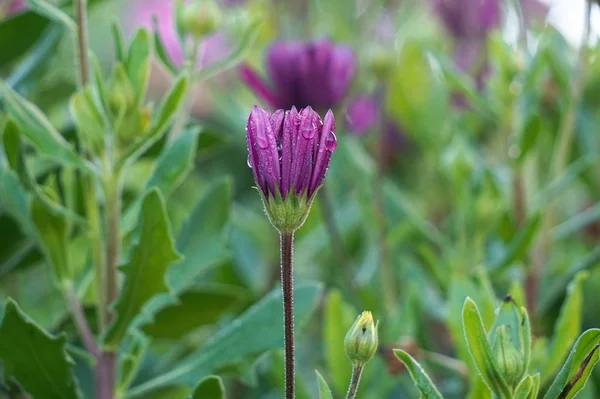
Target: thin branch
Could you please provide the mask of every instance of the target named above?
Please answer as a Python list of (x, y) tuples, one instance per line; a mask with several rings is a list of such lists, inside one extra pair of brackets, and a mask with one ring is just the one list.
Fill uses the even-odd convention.
[(85, 316), (82, 306), (71, 284), (65, 284), (63, 288), (64, 290), (65, 300), (68, 302), (73, 319), (77, 329), (86, 349), (93, 357), (97, 358), (98, 354), (98, 349), (95, 342), (93, 334)]

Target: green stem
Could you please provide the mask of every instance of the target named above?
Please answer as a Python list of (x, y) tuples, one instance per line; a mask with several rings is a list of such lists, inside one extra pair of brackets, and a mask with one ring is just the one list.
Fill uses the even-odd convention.
[(293, 248), (294, 232), (282, 232), (280, 236), (281, 276), (283, 303), (284, 335), (284, 352), (285, 374), (285, 399), (294, 399), (295, 395), (295, 387), (294, 378), (295, 374), (294, 353), (294, 320), (293, 297)]
[(346, 395), (346, 399), (355, 399), (358, 388), (362, 373), (363, 369), (363, 366), (353, 365), (353, 367), (351, 379), (348, 390)]
[(98, 351), (93, 334), (87, 322), (83, 308), (75, 292), (71, 283), (70, 282), (63, 285), (63, 293), (65, 300), (69, 305), (72, 317), (75, 325), (87, 351), (95, 358), (98, 356)]

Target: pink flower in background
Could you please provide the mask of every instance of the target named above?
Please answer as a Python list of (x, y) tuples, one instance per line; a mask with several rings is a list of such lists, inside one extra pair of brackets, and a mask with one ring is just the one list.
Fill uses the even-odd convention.
[(24, 0), (2, 0), (2, 4), (0, 4), (0, 15), (11, 16), (21, 12), (26, 9), (25, 5)]
[[(175, 67), (180, 67), (184, 60), (184, 53), (175, 29), (174, 20), (174, 8), (175, 2), (172, 0), (134, 0), (129, 9), (126, 24), (131, 32), (140, 27), (144, 27), (152, 32), (153, 26), (152, 20), (156, 15), (158, 33), (163, 43), (167, 55)], [(216, 33), (206, 39), (202, 46), (204, 46), (203, 51), (199, 51), (197, 62), (201, 65), (209, 65), (222, 58), (228, 52), (228, 43), (224, 33)]]

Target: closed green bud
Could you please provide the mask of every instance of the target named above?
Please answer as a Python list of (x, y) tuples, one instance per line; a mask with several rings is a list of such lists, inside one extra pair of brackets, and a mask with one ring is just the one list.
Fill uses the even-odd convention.
[(493, 349), (496, 364), (500, 372), (510, 387), (514, 388), (521, 380), (525, 372), (525, 367), (521, 353), (516, 349), (506, 329), (506, 326), (502, 325), (496, 329), (496, 338)]
[(108, 100), (110, 109), (111, 112), (116, 116), (131, 108), (135, 103), (135, 92), (126, 72), (124, 65), (118, 62), (113, 72), (109, 86)]
[(378, 345), (378, 336), (377, 327), (374, 323), (371, 312), (365, 311), (358, 317), (347, 333), (344, 340), (344, 346), (346, 354), (355, 366), (364, 366), (373, 356), (376, 353)]
[(221, 13), (214, 1), (208, 0), (197, 0), (185, 6), (182, 12), (181, 19), (181, 25), (184, 31), (198, 38), (204, 37), (213, 33), (220, 27), (222, 19)]

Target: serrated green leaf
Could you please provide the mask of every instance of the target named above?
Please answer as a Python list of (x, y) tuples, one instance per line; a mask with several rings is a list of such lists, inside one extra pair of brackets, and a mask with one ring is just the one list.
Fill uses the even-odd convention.
[(213, 375), (212, 376), (208, 376), (202, 379), (194, 390), (191, 399), (207, 399), (209, 398), (213, 399), (225, 399), (225, 388), (223, 383), (220, 377)]
[(327, 343), (324, 349), (324, 357), (328, 372), (333, 388), (337, 395), (341, 396), (346, 392), (351, 375), (351, 364), (345, 352), (344, 345), (344, 338), (347, 332), (354, 320), (356, 312), (345, 303), (339, 290), (333, 289), (327, 295), (324, 302), (323, 329), (323, 342)]
[(72, 33), (76, 33), (77, 26), (74, 20), (63, 11), (50, 2), (42, 0), (26, 0), (27, 7), (34, 12), (51, 20), (62, 24), (69, 29)]
[(327, 383), (320, 373), (316, 370), (315, 369), (316, 377), (317, 377), (318, 389), (319, 399), (333, 399), (332, 393)]
[(19, 309), (18, 305), (10, 298), (4, 309), (4, 315), (0, 329), (0, 356), (4, 369), (4, 376), (5, 380), (11, 377), (17, 380), (30, 395), (35, 398), (54, 399), (74, 399), (80, 397), (73, 371), (73, 363), (65, 351), (66, 340), (65, 336), (53, 337), (45, 331)]
[(35, 195), (31, 200), (30, 211), (31, 219), (40, 245), (58, 283), (64, 283), (72, 279), (69, 261), (68, 242), (68, 229), (69, 225), (66, 218), (55, 210), (49, 207)]
[(127, 74), (136, 94), (135, 99), (135, 103), (140, 105), (145, 95), (148, 80), (150, 71), (150, 58), (152, 50), (152, 42), (149, 33), (144, 29), (139, 29), (133, 38), (129, 48), (126, 65)]
[(142, 205), (141, 222), (138, 242), (133, 246), (127, 263), (119, 268), (125, 275), (125, 282), (118, 298), (113, 306), (116, 313), (114, 320), (107, 332), (105, 339), (105, 346), (116, 348), (132, 322), (150, 298), (158, 294), (170, 292), (165, 280), (166, 272), (170, 265), (181, 258), (175, 247), (166, 212), (164, 201), (158, 189), (152, 189), (146, 195)]
[(184, 255), (184, 259), (173, 266), (168, 273), (168, 282), (175, 292), (182, 292), (192, 285), (196, 279), (210, 268), (225, 260), (230, 255), (226, 249), (227, 237), (227, 226), (229, 218), (231, 197), (231, 184), (229, 179), (225, 178), (218, 181), (212, 185), (194, 209), (188, 221), (184, 226), (177, 240), (177, 248)]
[(231, 286), (208, 286), (188, 290), (178, 295), (176, 303), (161, 308), (153, 317), (153, 321), (140, 327), (147, 335), (157, 339), (179, 339), (189, 332), (201, 326), (214, 324), (225, 312), (230, 311), (242, 302), (245, 295), (242, 289)]
[(584, 386), (591, 372), (599, 357), (600, 339), (600, 329), (589, 329), (582, 334), (574, 345), (561, 370), (546, 393), (543, 399), (569, 399), (574, 397)]
[(405, 365), (414, 383), (421, 393), (421, 399), (442, 399), (442, 395), (435, 386), (430, 378), (417, 361), (405, 351), (395, 348), (394, 353)]
[(505, 253), (495, 261), (494, 261), (489, 265), (490, 273), (499, 273), (514, 262), (522, 257), (527, 251), (533, 242), (541, 221), (541, 214), (537, 213), (529, 218), (524, 225), (512, 239), (508, 244)]
[(260, 20), (256, 20), (251, 22), (245, 30), (236, 36), (240, 38), (240, 39), (235, 48), (224, 58), (198, 71), (193, 78), (194, 82), (207, 80), (222, 72), (235, 66), (243, 60), (251, 49), (252, 45), (256, 39), (264, 21)]
[[(199, 349), (180, 361), (173, 364), (167, 373), (157, 376), (152, 379), (132, 388), (127, 394), (128, 397), (145, 397), (146, 393), (164, 386), (177, 385), (186, 385), (190, 386), (196, 383), (197, 379), (210, 374), (220, 367), (233, 363), (250, 355), (262, 353), (269, 350), (281, 348), (283, 344), (281, 301), (281, 289), (276, 289), (235, 320), (228, 324), (220, 331), (212, 335), (206, 343)], [(296, 287), (294, 294), (296, 324), (302, 324), (313, 311), (323, 287), (317, 283), (303, 283)]]
[[(136, 331), (134, 331), (128, 338), (125, 351), (120, 354), (119, 363), (119, 379), (117, 391), (122, 393), (128, 388), (135, 377), (140, 363), (149, 343), (148, 339), (142, 334)], [(122, 395), (116, 395), (119, 397)]]
[(127, 163), (132, 162), (157, 141), (161, 138), (182, 102), (188, 86), (188, 80), (184, 77), (180, 77), (173, 85), (168, 93), (164, 97), (152, 121), (149, 129), (144, 136), (130, 146), (120, 157), (118, 161), (118, 167), (120, 168), (126, 165)]
[(21, 132), (36, 148), (40, 153), (60, 163), (72, 165), (84, 169), (94, 171), (73, 149), (70, 145), (51, 124), (44, 114), (33, 104), (21, 97), (0, 79), (0, 93), (7, 110), (10, 115), (19, 126)]
[(567, 295), (562, 307), (554, 329), (553, 339), (542, 371), (542, 386), (557, 372), (568, 353), (570, 348), (577, 338), (581, 329), (583, 302), (582, 283), (587, 277), (587, 272), (583, 271), (576, 274), (572, 281), (567, 288)]
[(533, 389), (533, 378), (528, 374), (517, 386), (513, 395), (511, 399), (528, 399), (530, 396)]
[(496, 366), (491, 346), (488, 340), (479, 311), (475, 303), (468, 297), (463, 305), (463, 328), (468, 348), (472, 358), (483, 380), (491, 391), (502, 399), (510, 399), (510, 390), (506, 382)]

